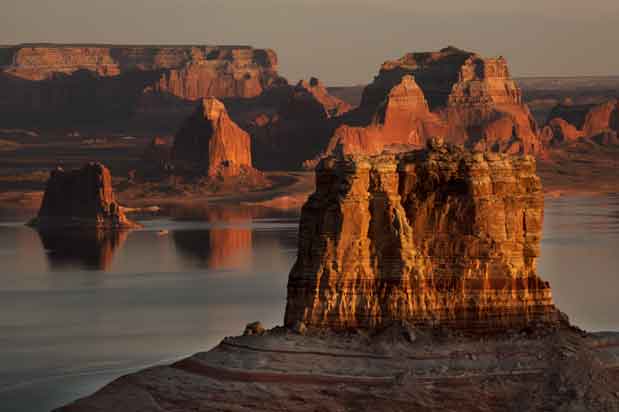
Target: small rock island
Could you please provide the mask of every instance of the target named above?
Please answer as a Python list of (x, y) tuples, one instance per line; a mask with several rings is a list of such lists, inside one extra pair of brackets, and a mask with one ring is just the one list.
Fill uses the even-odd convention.
[(137, 228), (141, 226), (128, 219), (115, 199), (112, 186), (112, 177), (108, 168), (101, 163), (91, 162), (78, 169), (65, 171), (63, 168), (59, 167), (52, 171), (46, 187), (41, 206), (37, 217), (32, 220), (27, 224), (40, 230), (73, 229), (117, 230)]
[(316, 189), (302, 209), (298, 257), (290, 274), (284, 326), (266, 330), (258, 323), (249, 324), (243, 337), (226, 337), (217, 347), (167, 366), (158, 366), (117, 379), (93, 395), (59, 409), (64, 412), (99, 411), (317, 411), (373, 410), (388, 411), (617, 411), (619, 407), (619, 333), (587, 333), (573, 326), (553, 303), (550, 285), (537, 275), (535, 259), (539, 256), (543, 216), (543, 197), (533, 158), (469, 151), (431, 139), (427, 148), (404, 153), (326, 157), (316, 170)]

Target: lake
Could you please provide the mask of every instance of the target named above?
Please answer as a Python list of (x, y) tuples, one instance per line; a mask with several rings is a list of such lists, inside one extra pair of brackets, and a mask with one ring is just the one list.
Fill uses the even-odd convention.
[[(214, 347), (224, 336), (241, 334), (246, 323), (259, 320), (268, 327), (283, 323), (287, 276), (295, 257), (298, 217), (240, 209), (222, 209), (194, 216), (183, 216), (184, 220), (150, 219), (143, 221), (144, 229), (115, 235), (96, 233), (86, 236), (69, 233), (41, 234), (19, 222), (0, 222), (0, 363), (0, 405), (3, 412), (25, 412), (46, 411), (91, 393), (118, 376), (158, 363), (168, 362)], [(619, 196), (547, 198), (539, 275), (551, 282), (556, 303), (577, 325), (590, 330), (619, 330), (619, 313), (616, 309), (619, 296)]]

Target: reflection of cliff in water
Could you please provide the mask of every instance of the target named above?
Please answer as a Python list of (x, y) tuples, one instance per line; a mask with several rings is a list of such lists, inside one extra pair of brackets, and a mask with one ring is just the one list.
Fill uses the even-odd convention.
[(176, 247), (180, 253), (193, 260), (200, 266), (216, 269), (241, 269), (250, 267), (251, 263), (252, 237), (252, 232), (250, 228), (230, 227), (195, 230), (177, 231), (173, 232), (173, 239)]
[(62, 269), (74, 266), (82, 269), (106, 271), (110, 268), (114, 255), (127, 239), (128, 231), (85, 230), (81, 231), (68, 231), (38, 231), (40, 237), (47, 254), (48, 261), (51, 269)]

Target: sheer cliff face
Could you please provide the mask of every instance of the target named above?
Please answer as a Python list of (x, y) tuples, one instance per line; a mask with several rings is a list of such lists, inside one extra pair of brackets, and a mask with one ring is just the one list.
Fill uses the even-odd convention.
[(472, 153), (433, 141), (433, 148), (395, 155), (368, 157), (325, 158), (316, 169), (316, 192), (309, 198), (302, 211), (298, 257), (289, 278), (285, 323), (292, 326), (297, 320), (313, 326), (339, 329), (380, 327), (394, 320), (406, 320), (418, 325), (454, 327), (464, 329), (502, 329), (523, 327), (533, 322), (555, 322), (557, 318), (549, 285), (537, 276), (536, 267), (542, 228), (543, 198), (540, 180), (535, 173), (535, 163), (531, 157), (510, 158), (505, 155), (489, 153)]
[(32, 225), (43, 229), (57, 227), (78, 227), (104, 229), (112, 229), (129, 228), (139, 226), (126, 218), (122, 210), (114, 198), (111, 173), (105, 166), (99, 163), (89, 163), (81, 168), (69, 171), (58, 168), (51, 172), (37, 218), (32, 221)]
[(2, 123), (13, 124), (61, 124), (87, 122), (100, 118), (109, 121), (127, 121), (137, 114), (155, 123), (162, 115), (171, 116), (171, 124), (176, 119), (175, 110), (184, 110), (193, 102), (207, 96), (222, 98), (254, 98), (273, 86), (287, 83), (277, 73), (277, 56), (270, 49), (255, 49), (245, 46), (173, 46), (169, 47), (147, 46), (41, 46), (5, 47), (0, 54), (0, 109), (12, 115)]
[(131, 71), (144, 72), (162, 72), (160, 80), (151, 86), (152, 90), (171, 94), (183, 99), (194, 100), (205, 96), (228, 97), (253, 97), (259, 95), (263, 89), (278, 79), (277, 72), (277, 58), (274, 52), (268, 49), (255, 49), (248, 47), (191, 47), (187, 46), (175, 47), (134, 47), (130, 46), (100, 47), (43, 46), (25, 47), (14, 47), (11, 57), (6, 58), (6, 63), (2, 68), (4, 73), (26, 80), (51, 80), (60, 74), (69, 75), (81, 70), (89, 71), (101, 77), (114, 77)]
[[(375, 79), (364, 91), (358, 117), (374, 113), (373, 121), (367, 127), (373, 135), (379, 126), (384, 144), (376, 144), (375, 139), (366, 147), (352, 147), (349, 151), (345, 139), (342, 146), (345, 153), (377, 154), (382, 147), (397, 144), (422, 147), (429, 138), (440, 136), (451, 142), (461, 144), (469, 148), (517, 154), (539, 154), (542, 149), (536, 124), (527, 106), (522, 103), (521, 91), (510, 76), (506, 61), (502, 58), (484, 58), (472, 53), (453, 48), (447, 48), (438, 52), (424, 53), (410, 53), (397, 60), (384, 63)], [(337, 146), (335, 140), (342, 137), (340, 132), (332, 141), (331, 147)]]
[(205, 170), (208, 176), (239, 176), (242, 172), (253, 170), (251, 158), (251, 141), (249, 135), (235, 124), (229, 117), (223, 103), (214, 98), (207, 98), (202, 100), (196, 111), (185, 123), (175, 137), (172, 149), (172, 161)]

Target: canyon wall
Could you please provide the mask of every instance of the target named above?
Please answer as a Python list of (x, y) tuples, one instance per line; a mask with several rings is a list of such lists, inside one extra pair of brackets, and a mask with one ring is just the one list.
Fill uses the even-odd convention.
[(256, 49), (246, 46), (100, 46), (78, 45), (23, 45), (3, 49), (0, 55), (0, 110), (12, 114), (12, 120), (19, 121), (21, 117), (28, 117), (31, 124), (53, 123), (60, 114), (62, 122), (73, 121), (86, 123), (103, 118), (109, 121), (121, 118), (125, 120), (138, 113), (144, 117), (161, 112), (173, 112), (175, 107), (207, 96), (243, 98), (251, 98), (259, 95), (267, 88), (286, 83), (277, 73), (277, 55), (270, 49)]
[(543, 215), (543, 195), (540, 180), (535, 171), (535, 161), (530, 157), (512, 158), (504, 154), (472, 152), (432, 139), (427, 149), (398, 154), (385, 154), (373, 157), (361, 156), (330, 157), (322, 160), (316, 170), (316, 192), (310, 196), (302, 211), (298, 256), (289, 277), (285, 322), (289, 327), (299, 321), (311, 326), (339, 329), (381, 327), (393, 321), (405, 320), (423, 326), (445, 326), (470, 330), (485, 330), (519, 328), (538, 322), (557, 323), (558, 314), (553, 305), (550, 286), (536, 275), (536, 260), (539, 255)]

